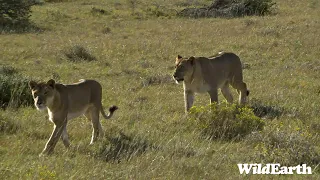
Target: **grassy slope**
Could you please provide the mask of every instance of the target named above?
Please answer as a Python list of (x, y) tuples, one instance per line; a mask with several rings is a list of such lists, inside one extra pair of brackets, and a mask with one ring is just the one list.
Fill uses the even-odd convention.
[[(139, 19), (135, 16), (131, 16), (132, 10), (128, 1), (105, 1), (92, 0), (67, 3), (56, 3), (33, 7), (32, 21), (45, 30), (41, 33), (9, 34), (1, 35), (0, 47), (0, 65), (10, 65), (16, 67), (23, 75), (40, 80), (46, 80), (53, 77), (62, 83), (71, 83), (82, 78), (93, 78), (101, 82), (104, 88), (104, 96), (103, 103), (105, 107), (116, 103), (120, 108), (113, 119), (107, 122), (103, 120), (103, 126), (108, 137), (118, 137), (121, 132), (132, 138), (137, 147), (142, 147), (141, 141), (146, 141), (149, 148), (141, 155), (132, 155), (128, 162), (122, 157), (120, 163), (106, 162), (98, 156), (104, 144), (101, 142), (92, 147), (88, 146), (91, 133), (90, 123), (83, 118), (71, 121), (68, 127), (73, 147), (67, 152), (60, 141), (53, 156), (42, 158), (38, 157), (51, 131), (52, 126), (43, 112), (38, 112), (32, 108), (23, 108), (16, 110), (1, 111), (1, 116), (22, 126), (16, 133), (0, 133), (0, 179), (31, 178), (86, 179), (92, 177), (103, 179), (110, 178), (144, 179), (159, 178), (182, 179), (186, 177), (193, 179), (216, 179), (220, 177), (231, 179), (240, 177), (236, 164), (240, 162), (257, 162), (251, 157), (255, 146), (244, 142), (229, 142), (207, 141), (199, 138), (198, 132), (191, 127), (183, 116), (183, 100), (182, 87), (174, 84), (170, 79), (173, 68), (174, 59), (177, 54), (185, 56), (209, 56), (220, 50), (236, 52), (250, 68), (244, 71), (245, 80), (252, 92), (250, 96), (265, 103), (298, 112), (296, 117), (285, 115), (273, 120), (267, 119), (267, 124), (283, 124), (305, 129), (318, 139), (320, 99), (319, 63), (320, 5), (317, 1), (304, 1), (294, 0), (289, 3), (278, 0), (278, 15), (266, 17), (248, 17), (236, 19), (191, 19), (146, 17), (141, 9), (145, 9), (148, 4), (166, 4), (168, 8), (178, 8), (175, 3), (168, 1), (143, 1), (133, 10), (144, 16)], [(86, 63), (69, 63), (63, 56), (62, 50), (77, 44), (89, 48), (99, 61)], [(92, 6), (112, 11), (110, 15), (94, 15), (90, 13)], [(196, 105), (209, 103), (207, 95), (197, 95)], [(152, 78), (163, 82), (159, 84), (149, 84)], [(112, 32), (105, 34), (101, 32), (108, 26)], [(309, 178), (319, 178), (319, 166), (317, 173)], [(319, 141), (315, 145), (319, 149)]]

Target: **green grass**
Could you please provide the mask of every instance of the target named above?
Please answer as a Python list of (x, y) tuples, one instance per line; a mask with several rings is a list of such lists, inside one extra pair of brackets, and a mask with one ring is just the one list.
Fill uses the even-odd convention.
[[(13, 33), (2, 33), (0, 44), (0, 66), (12, 66), (25, 78), (46, 81), (51, 78), (63, 83), (72, 83), (84, 78), (98, 80), (103, 85), (103, 103), (106, 108), (114, 103), (120, 108), (110, 121), (101, 120), (107, 137), (90, 147), (91, 125), (85, 118), (78, 118), (67, 124), (72, 146), (69, 150), (65, 149), (62, 143), (58, 143), (52, 156), (38, 158), (53, 128), (45, 112), (40, 112), (31, 106), (13, 109), (0, 110), (0, 179), (238, 179), (245, 176), (240, 175), (237, 167), (237, 163), (271, 163), (277, 160), (295, 167), (299, 161), (306, 161), (314, 170), (313, 175), (307, 176), (292, 175), (286, 176), (250, 176), (246, 178), (320, 179), (319, 161), (320, 143), (320, 117), (319, 45), (320, 23), (319, 19), (320, 5), (313, 0), (307, 1), (293, 0), (288, 2), (277, 0), (277, 14), (263, 17), (248, 17), (232, 19), (196, 19), (176, 18), (174, 13), (188, 6), (198, 7), (212, 2), (207, 0), (195, 1), (183, 1), (137, 0), (134, 7), (130, 1), (71, 0), (67, 2), (49, 3), (39, 6), (33, 6), (31, 19), (37, 27), (43, 30), (39, 32)], [(239, 141), (227, 140), (207, 140), (201, 137), (201, 133), (184, 115), (183, 86), (174, 84), (170, 79), (174, 66), (175, 57), (179, 54), (183, 56), (210, 56), (221, 50), (236, 52), (247, 66), (244, 72), (244, 78), (250, 90), (250, 98), (253, 107), (261, 107), (266, 128)], [(70, 62), (65, 55), (65, 50), (75, 46), (85, 47), (96, 60), (94, 61)], [(208, 94), (196, 95), (195, 105), (206, 105), (210, 102)], [(106, 14), (92, 13), (92, 7), (105, 10)], [(157, 16), (157, 11), (163, 12), (166, 16)], [(306, 151), (310, 152), (309, 156), (304, 155)]]

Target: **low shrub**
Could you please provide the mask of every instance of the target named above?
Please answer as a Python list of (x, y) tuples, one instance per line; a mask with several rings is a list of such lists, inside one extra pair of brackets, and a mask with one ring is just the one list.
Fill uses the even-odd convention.
[(233, 139), (240, 139), (249, 134), (255, 131), (262, 130), (265, 124), (263, 120), (258, 117), (254, 115), (253, 109), (246, 107), (239, 107), (235, 104), (221, 103), (219, 106), (215, 103), (207, 106), (194, 107), (190, 108), (189, 119), (195, 123), (197, 128), (201, 130), (205, 138), (212, 139), (222, 139), (226, 140)]
[(142, 87), (147, 87), (147, 86), (163, 84), (167, 83), (171, 83), (173, 84), (174, 82), (171, 76), (170, 75), (156, 74), (155, 75), (147, 76), (142, 78), (141, 76), (142, 82), (141, 81)]
[(91, 13), (94, 14), (106, 15), (110, 15), (112, 13), (108, 11), (100, 8), (93, 7), (91, 10)]
[(210, 17), (226, 17), (230, 18), (235, 17), (252, 16), (255, 15), (262, 16), (270, 14), (275, 4), (272, 0), (215, 0), (210, 6), (199, 8), (188, 8), (184, 9), (177, 14), (178, 16), (187, 17), (197, 18)]
[(92, 61), (96, 60), (96, 57), (91, 54), (91, 52), (82, 46), (80, 45), (77, 45), (73, 46), (64, 51), (65, 56), (71, 61), (73, 62), (84, 61)]

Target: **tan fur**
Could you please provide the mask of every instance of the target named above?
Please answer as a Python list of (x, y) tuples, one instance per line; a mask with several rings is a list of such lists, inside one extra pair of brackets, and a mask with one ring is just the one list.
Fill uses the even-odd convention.
[(247, 89), (246, 83), (243, 82), (242, 67), (239, 57), (233, 53), (229, 53), (219, 52), (219, 53), (209, 58), (203, 57), (197, 57), (183, 58), (179, 55), (176, 59), (176, 68), (173, 76), (177, 83), (183, 81), (185, 101), (185, 111), (188, 112), (191, 107), (192, 107), (195, 93), (201, 93), (208, 92), (210, 96), (210, 102), (218, 102), (218, 89), (222, 89), (220, 90), (229, 103), (233, 103), (233, 98), (229, 88), (229, 84), (236, 89), (239, 94), (239, 103), (243, 105), (246, 101), (246, 98), (249, 93)]
[(64, 143), (65, 147), (69, 147), (70, 145), (66, 127), (69, 120), (79, 116), (84, 115), (92, 122), (93, 131), (90, 145), (95, 142), (99, 135), (103, 135), (103, 131), (99, 119), (99, 113), (100, 111), (104, 118), (108, 119), (112, 117), (114, 111), (119, 108), (115, 106), (109, 107), (109, 115), (106, 115), (103, 109), (101, 101), (102, 99), (102, 87), (96, 80), (82, 80), (78, 83), (67, 85), (55, 83), (54, 79), (47, 82), (37, 83), (33, 81), (28, 82), (32, 93), (35, 105), (38, 110), (42, 110), (47, 109), (50, 121), (54, 122), (54, 129), (44, 149), (41, 154), (49, 154), (53, 152), (54, 148), (60, 137)]

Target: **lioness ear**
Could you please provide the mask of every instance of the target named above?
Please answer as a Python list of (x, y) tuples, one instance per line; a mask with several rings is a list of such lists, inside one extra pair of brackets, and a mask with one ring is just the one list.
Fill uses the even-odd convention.
[(179, 55), (176, 57), (176, 61), (175, 63), (177, 66), (180, 62), (182, 58), (183, 57)]
[(32, 91), (33, 88), (34, 90), (37, 85), (37, 83), (36, 82), (31, 80), (32, 81), (29, 81), (28, 85), (29, 83), (29, 87)]
[(55, 81), (52, 79), (50, 79), (47, 83), (47, 85), (54, 89), (55, 85)]
[(188, 60), (190, 61), (191, 65), (194, 65), (195, 57), (191, 56)]

